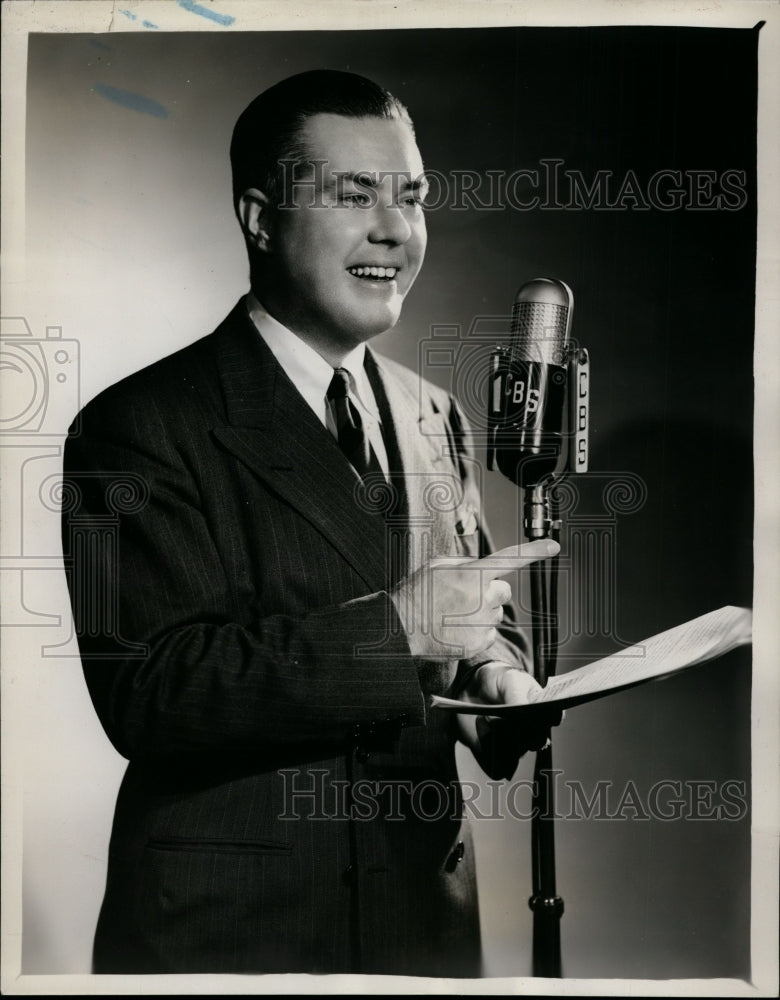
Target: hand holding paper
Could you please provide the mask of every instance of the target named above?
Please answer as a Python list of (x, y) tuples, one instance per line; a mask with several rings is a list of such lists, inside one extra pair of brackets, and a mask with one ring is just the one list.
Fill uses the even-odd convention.
[(546, 687), (530, 691), (528, 704), (476, 704), (433, 696), (433, 706), (463, 713), (500, 716), (536, 712), (542, 705), (563, 708), (583, 703), (687, 668), (714, 659), (739, 646), (752, 641), (752, 613), (750, 609), (727, 606), (664, 632), (588, 665), (550, 679)]
[[(560, 724), (563, 712), (554, 704), (537, 710), (521, 726), (513, 725), (509, 718), (492, 715), (490, 708), (492, 704), (526, 706), (535, 702), (543, 690), (535, 679), (526, 671), (499, 661), (494, 661), (479, 667), (460, 696), (461, 713), (455, 716), (459, 739), (470, 748), (485, 773), (492, 778), (509, 778), (514, 772), (520, 757), (530, 750), (538, 750), (547, 742), (550, 728)], [(469, 705), (475, 705), (489, 714), (481, 715), (467, 714)]]

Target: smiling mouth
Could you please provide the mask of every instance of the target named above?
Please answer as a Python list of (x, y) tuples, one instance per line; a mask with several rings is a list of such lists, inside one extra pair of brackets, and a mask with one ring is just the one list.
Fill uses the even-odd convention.
[(372, 266), (362, 265), (364, 266), (355, 266), (347, 268), (348, 273), (358, 278), (375, 281), (393, 281), (400, 269), (396, 267)]

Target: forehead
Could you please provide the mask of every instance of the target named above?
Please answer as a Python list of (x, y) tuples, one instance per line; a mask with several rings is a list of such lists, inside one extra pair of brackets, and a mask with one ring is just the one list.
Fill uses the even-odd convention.
[(345, 173), (378, 172), (398, 172), (417, 178), (423, 173), (423, 163), (416, 143), (408, 124), (398, 119), (387, 119), (375, 117), (351, 118), (334, 114), (317, 114), (303, 123), (302, 136), (307, 152), (311, 159), (326, 160), (325, 170)]

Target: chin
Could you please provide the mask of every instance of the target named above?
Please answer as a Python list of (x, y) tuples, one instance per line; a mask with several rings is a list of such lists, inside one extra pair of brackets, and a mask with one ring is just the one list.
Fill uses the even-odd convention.
[(352, 323), (348, 327), (356, 343), (365, 342), (392, 328), (398, 321), (400, 317), (400, 310), (385, 311), (382, 315), (367, 316), (363, 314)]

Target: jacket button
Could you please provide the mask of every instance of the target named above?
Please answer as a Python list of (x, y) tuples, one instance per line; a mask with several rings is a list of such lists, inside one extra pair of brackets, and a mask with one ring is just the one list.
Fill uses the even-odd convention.
[(369, 751), (362, 747), (358, 747), (355, 751), (355, 755), (358, 762), (362, 763), (366, 763), (369, 759), (371, 755)]
[(344, 883), (348, 885), (352, 884), (354, 880), (354, 866), (350, 863), (345, 869), (342, 876)]

